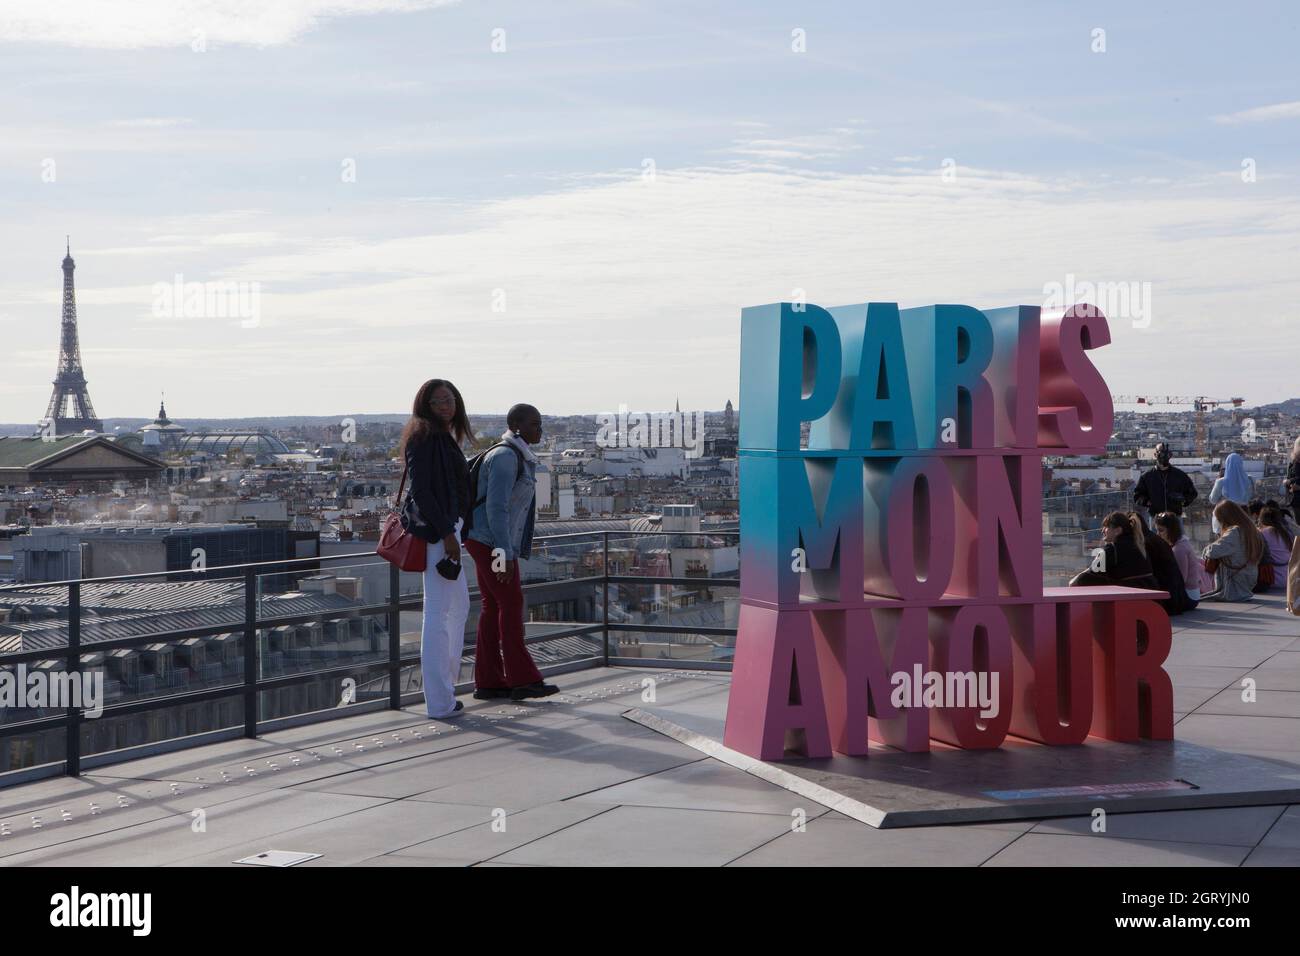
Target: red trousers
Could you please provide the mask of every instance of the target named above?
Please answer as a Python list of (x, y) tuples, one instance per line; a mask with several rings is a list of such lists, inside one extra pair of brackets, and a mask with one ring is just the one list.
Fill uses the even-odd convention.
[(481, 598), (481, 609), (477, 627), (477, 641), (475, 661), (475, 684), (478, 689), (516, 688), (541, 681), (542, 677), (524, 644), (523, 597), (517, 562), (510, 566), (511, 576), (507, 582), (501, 584), (492, 568), (492, 549), (481, 542), (467, 538), (464, 543), (474, 561)]

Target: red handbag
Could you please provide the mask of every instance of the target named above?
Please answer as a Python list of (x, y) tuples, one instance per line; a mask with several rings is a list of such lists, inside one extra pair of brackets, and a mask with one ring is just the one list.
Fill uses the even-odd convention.
[[(404, 571), (422, 572), (427, 569), (427, 541), (412, 534), (403, 527), (398, 511), (392, 511), (385, 519), (377, 548), (377, 554)], [(399, 511), (402, 505), (404, 487), (407, 475), (407, 470), (405, 465), (396, 501)]]

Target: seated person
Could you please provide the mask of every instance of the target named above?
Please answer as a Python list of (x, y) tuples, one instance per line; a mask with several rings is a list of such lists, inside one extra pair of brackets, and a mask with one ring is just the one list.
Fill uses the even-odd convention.
[(1127, 514), (1116, 511), (1106, 516), (1102, 522), (1103, 552), (1099, 570), (1089, 567), (1070, 581), (1070, 586), (1114, 585), (1155, 590), (1160, 589), (1146, 555), (1142, 525)]
[[(1286, 525), (1283, 512), (1276, 506), (1265, 506), (1260, 513), (1259, 524), (1259, 531), (1266, 545), (1264, 557), (1265, 561), (1277, 567), (1284, 568), (1288, 565), (1294, 540), (1294, 536)], [(1285, 571), (1274, 574), (1275, 588), (1279, 584), (1285, 588)]]
[(1185, 585), (1185, 580), (1172, 548), (1165, 540), (1148, 528), (1140, 513), (1134, 512), (1129, 515), (1140, 527), (1146, 555), (1159, 589), (1168, 592), (1169, 597), (1159, 602), (1171, 616), (1194, 609), (1198, 602), (1190, 597)]
[(1181, 518), (1171, 512), (1164, 512), (1156, 517), (1155, 522), (1157, 532), (1163, 541), (1170, 546), (1183, 578), (1185, 589), (1194, 606), (1201, 599), (1202, 593), (1212, 588), (1212, 581), (1205, 571), (1202, 560), (1190, 540), (1184, 535)]

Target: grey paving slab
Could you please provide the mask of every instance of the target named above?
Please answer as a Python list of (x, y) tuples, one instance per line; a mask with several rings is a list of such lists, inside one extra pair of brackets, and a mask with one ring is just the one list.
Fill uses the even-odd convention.
[(1017, 839), (992, 857), (983, 866), (1105, 867), (1160, 866), (1238, 866), (1251, 851), (1245, 847), (1160, 841), (1131, 840), (1106, 834), (1084, 836), (1031, 833)]
[[(1285, 806), (1263, 806), (1257, 807), (1223, 808), (1142, 813), (1109, 813), (1105, 819), (1105, 835), (1113, 838), (1215, 844), (1252, 847), (1259, 843), (1285, 810)], [(1037, 833), (1093, 835), (1094, 819), (1090, 814), (1086, 816), (1039, 821), (1031, 832)]]
[(1300, 753), (1300, 724), (1289, 718), (1264, 716), (1245, 716), (1192, 713), (1179, 723), (1177, 729), (1178, 739), (1221, 750), (1227, 753), (1254, 753), (1262, 750)]
[(216, 851), (174, 860), (170, 865), (203, 866), (232, 866), (234, 861), (266, 850), (277, 849), (321, 853), (321, 857), (299, 865), (305, 867), (354, 865), (374, 856), (421, 843), (432, 837), (454, 832), (491, 819), (492, 809), (488, 807), (394, 801), (364, 808), (317, 823), (241, 840)]
[(498, 857), (493, 862), (561, 866), (720, 866), (787, 832), (791, 821), (776, 815), (644, 807), (617, 807)]
[(699, 759), (701, 755), (638, 727), (628, 734), (619, 718), (588, 718), (559, 726), (528, 730), (517, 727), (499, 730), (497, 736), (468, 747), (406, 761), (379, 774), (367, 771), (347, 774), (305, 784), (306, 789), (463, 803), (485, 803), (514, 810), (560, 799)]
[(746, 867), (779, 866), (978, 866), (1019, 837), (1017, 830), (981, 824), (882, 830), (848, 819), (818, 819), (810, 821), (803, 832), (790, 830), (775, 840), (758, 848), (728, 865)]
[(1300, 691), (1288, 691), (1261, 689), (1256, 686), (1253, 700), (1248, 701), (1241, 699), (1245, 690), (1239, 687), (1230, 688), (1217, 694), (1196, 709), (1195, 713), (1246, 716), (1289, 718), (1296, 721), (1295, 728), (1296, 741), (1300, 745)]
[(650, 747), (633, 750), (624, 745), (593, 744), (572, 752), (561, 759), (539, 758), (531, 762), (513, 761), (508, 768), (467, 781), (458, 781), (416, 795), (411, 799), (460, 802), (472, 797), (514, 810), (566, 799), (702, 759), (701, 755), (683, 750), (661, 751)]
[(788, 818), (797, 809), (803, 811), (807, 820), (828, 812), (826, 808), (775, 785), (717, 761), (702, 760), (583, 794), (570, 802), (588, 801), (609, 804), (669, 807), (740, 812), (780, 814)]
[(1174, 687), (1173, 709), (1176, 714), (1186, 714), (1197, 710), (1221, 692), (1217, 689), (1192, 687), (1180, 685), (1175, 682)]
[(1290, 806), (1277, 820), (1260, 842), (1260, 846), (1282, 849), (1291, 849), (1300, 850), (1300, 806)]
[(1209, 665), (1191, 665), (1167, 664), (1163, 667), (1173, 680), (1176, 690), (1181, 687), (1206, 688), (1216, 690), (1221, 690), (1237, 682), (1251, 670), (1247, 667), (1224, 667)]
[(1176, 665), (1204, 665), (1228, 667), (1257, 667), (1292, 641), (1291, 638), (1265, 635), (1235, 635), (1231, 634), (1204, 636), (1198, 631), (1195, 635), (1180, 635), (1175, 637), (1167, 662)]
[(333, 794), (262, 790), (241, 799), (206, 808), (205, 831), (194, 832), (194, 821), (188, 812), (68, 843), (4, 857), (0, 865), (73, 866), (160, 866), (258, 839), (268, 839), (288, 829), (355, 812), (381, 803), (373, 799)]
[[(386, 733), (342, 737), (317, 743), (314, 748), (288, 751), (246, 760), (219, 760), (201, 767), (189, 767), (185, 779), (197, 778), (210, 783), (236, 778), (249, 785), (276, 788), (310, 784), (365, 772), (381, 776), (384, 767), (400, 768), (405, 762), (422, 755), (447, 752), (495, 739), (505, 735), (525, 733), (522, 729), (559, 725), (579, 720), (578, 715), (554, 713), (518, 720), (467, 717), (457, 722), (424, 722)], [(135, 779), (142, 769), (129, 764), (100, 771), (104, 775), (116, 775), (124, 779)], [(174, 780), (181, 774), (168, 774), (167, 767), (143, 768), (143, 773)]]
[(461, 861), (472, 863), (488, 861), (514, 849), (542, 838), (612, 809), (612, 807), (565, 802), (549, 804), (498, 817), (487, 818), (470, 827), (394, 851), (393, 856), (438, 861)]
[(1242, 866), (1251, 867), (1300, 867), (1300, 849), (1272, 847), (1259, 847), (1252, 851)]
[(259, 789), (239, 786), (210, 787), (204, 790), (196, 786), (171, 786), (156, 781), (119, 783), (103, 787), (90, 786), (74, 798), (67, 798), (0, 817), (0, 859), (42, 848), (73, 844), (93, 836), (126, 830), (152, 821), (186, 817), (196, 808), (210, 808), (257, 794)]
[(438, 858), (432, 858), (387, 854), (366, 859), (355, 865), (363, 867), (468, 867), (474, 864), (473, 860)]

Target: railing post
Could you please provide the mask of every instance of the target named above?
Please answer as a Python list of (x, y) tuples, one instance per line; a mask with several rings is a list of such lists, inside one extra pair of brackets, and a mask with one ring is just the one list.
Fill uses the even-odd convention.
[(602, 531), (603, 545), (602, 570), (602, 612), (603, 634), (603, 660), (604, 666), (609, 666), (610, 655), (609, 636), (609, 574), (608, 570), (609, 554), (609, 543), (608, 539), (609, 531)]
[(257, 737), (258, 709), (258, 644), (256, 615), (257, 609), (257, 577), (254, 569), (250, 568), (245, 570), (244, 585), (244, 599), (244, 736), (251, 739)]
[(400, 571), (396, 564), (389, 562), (389, 602), (388, 621), (389, 643), (389, 708), (395, 710), (401, 710), (400, 665)]
[[(66, 666), (69, 680), (66, 686), (72, 687), (72, 682), (81, 671), (81, 651), (80, 628), (81, 605), (80, 600), (80, 582), (73, 582), (68, 585), (68, 642)], [(70, 701), (66, 712), (65, 745), (66, 752), (65, 763), (65, 775), (80, 776), (80, 736), (81, 710)]]

